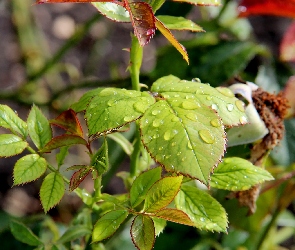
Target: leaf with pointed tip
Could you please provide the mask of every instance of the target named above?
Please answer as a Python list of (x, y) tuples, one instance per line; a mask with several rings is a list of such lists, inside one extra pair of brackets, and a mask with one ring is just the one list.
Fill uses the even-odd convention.
[(71, 105), (71, 109), (72, 109), (77, 113), (83, 111), (85, 111), (91, 99), (105, 89), (106, 88), (97, 88), (86, 92), (79, 100), (79, 101)]
[(28, 133), (27, 128), (27, 124), (21, 119), (18, 116), (9, 106), (5, 105), (0, 105), (0, 127), (3, 127), (10, 130), (13, 133), (17, 133), (23, 137), (24, 138), (26, 138)]
[(15, 238), (19, 241), (29, 245), (32, 246), (34, 246), (43, 245), (42, 241), (27, 227), (22, 223), (15, 220), (11, 220), (10, 224), (10, 228), (11, 232)]
[(167, 220), (173, 222), (189, 226), (194, 226), (194, 224), (187, 214), (180, 210), (168, 208), (166, 208), (159, 211), (152, 215), (150, 216), (153, 216)]
[(131, 142), (121, 133), (115, 133), (113, 134), (109, 134), (107, 137), (113, 140), (122, 147), (123, 151), (129, 156), (131, 156), (132, 152), (133, 152), (134, 148)]
[(28, 145), (29, 144), (25, 141), (24, 141), (19, 137), (15, 135), (11, 134), (1, 134), (0, 137), (0, 157), (10, 157), (22, 153), (24, 150)]
[(145, 92), (141, 92), (132, 90), (119, 89), (111, 88), (103, 89), (99, 94), (92, 98), (86, 110), (85, 116), (87, 121), (88, 126), (90, 135), (98, 134), (109, 133), (118, 128), (139, 118), (145, 112), (147, 108), (155, 102), (155, 100), (152, 96)]
[(70, 180), (69, 189), (71, 191), (72, 191), (77, 188), (80, 184), (87, 176), (93, 169), (94, 168), (87, 166), (83, 166), (85, 167), (81, 168), (73, 174)]
[(63, 112), (56, 118), (52, 120), (50, 120), (50, 123), (63, 129), (67, 131), (68, 133), (73, 134), (78, 136), (83, 137), (83, 131), (79, 120), (74, 110), (70, 109)]
[(154, 35), (156, 30), (155, 23), (155, 19), (152, 8), (151, 7), (148, 3), (142, 2), (134, 2), (130, 0), (124, 0), (125, 8), (128, 10), (134, 30), (134, 32), (139, 41), (139, 44), (142, 46), (146, 45)]
[(43, 148), (51, 139), (52, 137), (52, 133), (51, 128), (49, 122), (45, 116), (43, 114), (40, 109), (33, 105), (33, 106), (28, 116), (27, 122), (29, 135), (33, 142), (36, 146), (39, 149)]
[(149, 108), (140, 120), (141, 136), (143, 143), (153, 158), (164, 167), (167, 171), (179, 173), (201, 181), (206, 185), (209, 185), (209, 177), (214, 167), (220, 160), (224, 153), (225, 147), (225, 133), (220, 119), (214, 110), (201, 104), (194, 99), (170, 98), (168, 99), (159, 101)]
[(92, 242), (98, 242), (108, 238), (112, 236), (117, 230), (127, 217), (128, 215), (128, 211), (124, 210), (115, 210), (105, 214), (98, 220), (94, 226), (92, 236)]
[(91, 229), (88, 227), (90, 226), (82, 225), (77, 225), (69, 227), (69, 229), (58, 239), (56, 243), (59, 244), (63, 244), (77, 239), (83, 237), (87, 235), (91, 235)]
[(59, 153), (56, 154), (56, 159), (58, 166), (60, 166), (64, 164), (64, 161), (69, 152), (68, 149), (69, 151), (69, 146), (63, 146), (65, 147), (61, 147)]
[(286, 17), (295, 18), (295, 1), (293, 0), (280, 1), (276, 0), (262, 0), (258, 1), (254, 0), (242, 0), (239, 4), (238, 11), (239, 9), (239, 16), (242, 17), (246, 17), (250, 15), (274, 15)]
[(130, 232), (132, 240), (137, 249), (144, 250), (152, 250), (154, 245), (155, 239), (155, 232), (154, 223), (150, 216), (143, 215), (139, 215), (134, 218), (134, 219), (131, 226)]
[(163, 219), (156, 217), (152, 217), (154, 223), (155, 231), (155, 235), (158, 236), (163, 232), (167, 224), (167, 221), (164, 219)]
[(202, 6), (217, 6), (221, 4), (221, 0), (174, 0), (172, 1), (179, 2), (184, 2), (197, 5)]
[(102, 145), (96, 153), (92, 156), (91, 161), (91, 166), (97, 171), (98, 175), (101, 175), (108, 171), (109, 167), (108, 147), (108, 146), (106, 137), (105, 139), (104, 137), (104, 141)]
[(161, 16), (157, 16), (157, 17), (168, 29), (173, 30), (187, 30), (197, 32), (204, 32), (204, 30), (200, 26), (196, 24), (192, 21), (183, 17), (180, 17), (163, 15)]
[(189, 64), (189, 60), (188, 55), (186, 51), (186, 50), (183, 45), (178, 42), (176, 38), (175, 38), (171, 32), (159, 19), (155, 18), (156, 22), (156, 24), (155, 22), (157, 28), (166, 38), (181, 54), (187, 63)]
[(39, 151), (42, 152), (51, 152), (52, 150), (66, 146), (69, 146), (78, 144), (87, 145), (87, 144), (86, 140), (80, 137), (81, 136), (65, 134), (63, 135), (54, 137), (54, 138), (45, 145), (46, 146)]
[(59, 203), (63, 196), (65, 191), (64, 181), (63, 178), (60, 173), (56, 172), (51, 172), (53, 173), (48, 174), (43, 181), (40, 190), (40, 197), (42, 206), (45, 213), (58, 203)]
[(144, 206), (144, 211), (147, 212), (152, 213), (157, 211), (169, 205), (173, 200), (179, 191), (183, 176), (179, 176), (175, 177), (165, 177), (154, 183), (148, 191), (146, 195)]
[(131, 187), (130, 192), (130, 201), (131, 205), (133, 208), (140, 204), (145, 198), (148, 191), (151, 187), (156, 181), (160, 180), (161, 176), (161, 171), (162, 171), (161, 167), (157, 167), (157, 168), (152, 169), (145, 172), (139, 175), (134, 181)]
[(147, 1), (152, 8), (154, 13), (165, 3), (165, 0), (151, 0)]
[[(285, 33), (281, 43), (280, 46), (280, 59), (284, 61), (290, 61), (295, 62), (295, 21), (293, 21), (291, 25), (290, 25)], [(294, 12), (295, 10), (295, 4), (294, 6)]]
[(91, 4), (102, 14), (106, 17), (114, 21), (119, 22), (131, 22), (129, 13), (125, 8), (121, 6), (116, 3), (108, 2), (104, 3), (97, 2)]
[(171, 76), (166, 76), (161, 78), (154, 82), (152, 86), (151, 91), (160, 93), (165, 98), (177, 97), (181, 97), (184, 99), (195, 99), (200, 103), (205, 105), (215, 110), (221, 118), (224, 125), (228, 127), (236, 126), (247, 123), (247, 119), (245, 113), (244, 103), (236, 98), (233, 92), (229, 89), (224, 87), (220, 87), (214, 88), (207, 84), (199, 82), (179, 80), (171, 78)]
[(255, 166), (250, 162), (244, 159), (236, 157), (229, 158), (225, 158), (218, 166), (215, 170), (213, 175), (211, 177), (211, 182), (210, 184), (212, 187), (222, 189), (234, 191), (246, 190), (257, 184), (263, 183), (265, 181), (269, 181), (274, 179), (270, 173), (263, 169), (259, 167)]
[(31, 154), (23, 157), (19, 159), (16, 163), (14, 167), (13, 173), (14, 181), (14, 185), (18, 185), (33, 181), (43, 175), (46, 170), (47, 166), (47, 163), (45, 159), (41, 157), (37, 154)]
[(224, 209), (214, 198), (204, 191), (192, 186), (182, 185), (181, 189), (175, 199), (175, 204), (177, 209), (181, 210), (187, 214), (194, 223), (197, 228), (202, 229), (213, 231), (222, 232), (226, 232), (227, 225), (228, 223), (226, 213)]

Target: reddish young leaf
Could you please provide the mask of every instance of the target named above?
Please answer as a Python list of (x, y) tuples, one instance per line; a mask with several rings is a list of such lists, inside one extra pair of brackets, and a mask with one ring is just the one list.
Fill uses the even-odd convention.
[(287, 83), (283, 91), (284, 97), (288, 100), (290, 107), (288, 111), (287, 117), (292, 118), (290, 117), (295, 117), (295, 100), (294, 96), (295, 90), (295, 76), (291, 76), (287, 82)]
[(242, 0), (238, 8), (240, 18), (241, 17), (246, 17), (250, 15), (274, 15), (288, 17), (295, 18), (295, 0), (246, 0)]
[(280, 46), (280, 59), (284, 61), (291, 61), (295, 62), (295, 20), (289, 27), (285, 33)]
[(70, 179), (69, 190), (72, 191), (77, 188), (80, 184), (92, 170), (92, 167), (86, 166), (83, 168), (82, 168), (74, 173)]
[(68, 110), (63, 112), (57, 117), (57, 118), (50, 121), (50, 123), (63, 129), (72, 134), (77, 135), (81, 137), (83, 137), (83, 131), (81, 125), (75, 112), (71, 109)]
[(47, 3), (69, 3), (71, 2), (80, 3), (97, 2), (111, 2), (118, 3), (118, 1), (114, 0), (36, 0), (37, 5), (38, 4)]
[(45, 153), (50, 152), (55, 149), (60, 148), (64, 146), (68, 146), (78, 144), (87, 145), (87, 143), (84, 139), (79, 136), (75, 135), (64, 134), (64, 135), (59, 136), (55, 137), (50, 141), (46, 144), (44, 148), (39, 151)]
[(178, 42), (171, 32), (159, 19), (155, 18), (156, 20), (156, 26), (157, 28), (166, 38), (182, 55), (185, 60), (189, 63), (188, 55), (186, 51), (186, 50), (183, 45)]
[(180, 210), (168, 208), (165, 208), (155, 213), (153, 216), (160, 218), (177, 223), (186, 225), (190, 226), (194, 226), (194, 224), (187, 214)]
[(124, 0), (124, 7), (128, 10), (134, 30), (134, 32), (139, 41), (140, 45), (143, 46), (149, 43), (150, 39), (154, 36), (156, 28), (155, 25), (155, 17), (153, 13), (152, 9), (150, 5), (144, 2), (133, 2), (129, 0)]

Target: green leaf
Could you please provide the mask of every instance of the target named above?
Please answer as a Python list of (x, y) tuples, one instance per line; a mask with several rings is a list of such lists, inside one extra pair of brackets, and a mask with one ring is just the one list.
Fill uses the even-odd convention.
[(14, 220), (11, 220), (10, 225), (10, 229), (13, 235), (17, 240), (29, 245), (33, 246), (37, 246), (43, 244), (33, 232), (27, 227), (24, 224)]
[(52, 137), (52, 133), (50, 125), (48, 121), (39, 108), (37, 108), (34, 104), (30, 112), (27, 120), (28, 128), (29, 135), (33, 142), (36, 146), (39, 149), (43, 148), (51, 139)]
[(131, 226), (130, 232), (132, 240), (137, 249), (144, 250), (149, 250), (153, 249), (154, 244), (155, 240), (155, 232), (154, 223), (151, 217), (143, 215), (139, 215), (134, 218), (134, 219)]
[(257, 184), (274, 179), (270, 173), (263, 169), (259, 167), (255, 166), (250, 162), (244, 159), (236, 157), (229, 158), (224, 158), (223, 162), (219, 164), (217, 168), (215, 169), (214, 173), (211, 177), (211, 181), (210, 185), (215, 188), (223, 189), (228, 190), (235, 191), (246, 190)]
[(164, 15), (160, 16), (157, 16), (157, 17), (168, 29), (177, 30), (187, 30), (197, 32), (203, 32), (204, 30), (200, 26), (196, 24), (192, 21), (183, 17), (169, 16)]
[(128, 215), (128, 211), (124, 210), (115, 210), (105, 214), (98, 220), (94, 226), (92, 236), (92, 242), (96, 242), (101, 241), (107, 238), (108, 238), (114, 234), (121, 224), (127, 217)]
[(65, 135), (57, 136), (55, 137), (44, 146), (45, 147), (41, 149), (40, 152), (51, 152), (52, 150), (66, 146), (74, 145), (78, 144), (87, 145), (87, 144), (86, 140), (81, 137), (76, 135), (64, 134)]
[(144, 206), (144, 211), (150, 213), (155, 212), (169, 205), (173, 200), (179, 191), (183, 176), (178, 176), (176, 177), (166, 177), (154, 183), (150, 189), (148, 191), (146, 195)]
[(113, 133), (115, 134), (110, 134), (109, 133), (108, 138), (110, 138), (119, 144), (122, 148), (126, 154), (130, 156), (132, 153), (134, 149), (132, 143), (121, 133)]
[[(190, 100), (191, 99), (198, 101), (200, 103), (210, 107), (215, 110), (222, 119), (223, 124), (228, 127), (237, 126), (241, 124), (245, 124), (247, 121), (245, 114), (244, 104), (234, 96), (234, 93), (229, 89), (224, 87), (220, 87), (214, 88), (207, 84), (200, 83), (198, 78), (194, 81), (176, 80), (179, 78), (175, 78), (175, 82), (171, 76), (166, 76), (161, 78), (154, 82), (152, 86), (151, 91), (160, 93), (165, 97), (163, 98), (179, 97)], [(213, 122), (213, 127), (216, 122)], [(219, 122), (215, 120), (217, 123)]]
[(165, 0), (150, 0), (146, 2), (148, 2), (148, 3), (152, 8), (154, 13), (164, 4)]
[(152, 96), (145, 92), (141, 92), (132, 90), (109, 88), (103, 90), (91, 100), (88, 107), (87, 107), (85, 116), (87, 121), (88, 126), (90, 135), (108, 133), (121, 127), (126, 124), (131, 122), (137, 119), (145, 112), (147, 108), (155, 102), (155, 100)]
[(62, 198), (64, 194), (65, 189), (63, 177), (57, 172), (53, 172), (49, 174), (48, 174), (43, 181), (43, 182), (40, 189), (40, 193), (41, 203), (45, 213), (58, 203), (59, 203)]
[(43, 175), (46, 170), (47, 166), (47, 163), (45, 159), (41, 157), (37, 154), (31, 154), (23, 157), (19, 159), (16, 163), (14, 167), (13, 173), (14, 181), (14, 185), (18, 185), (26, 183), (32, 181), (36, 180), (38, 178)]
[(98, 175), (101, 175), (108, 171), (109, 167), (109, 161), (108, 150), (108, 146), (106, 137), (104, 137), (104, 141), (102, 145), (96, 153), (96, 154), (92, 156), (91, 161), (91, 166), (97, 171)]
[[(208, 186), (209, 175), (223, 154), (225, 149), (225, 138), (224, 129), (220, 120), (215, 111), (201, 104), (194, 99), (168, 98), (169, 99), (159, 101), (146, 111), (140, 122), (141, 133), (142, 141), (153, 158), (159, 163), (164, 166), (167, 171), (179, 173), (199, 180)], [(214, 127), (212, 124), (214, 121)]]
[(186, 225), (189, 226), (194, 226), (194, 224), (187, 214), (180, 210), (175, 209), (165, 208), (166, 209), (162, 209), (151, 216), (153, 216), (167, 220), (173, 222)]
[(83, 137), (83, 132), (82, 127), (78, 118), (74, 110), (70, 109), (63, 112), (56, 118), (52, 120), (50, 120), (50, 123), (63, 129), (67, 131), (68, 133), (73, 134), (78, 136)]
[(24, 150), (28, 145), (28, 143), (24, 141), (19, 137), (15, 135), (9, 134), (1, 134), (0, 137), (0, 157), (10, 157), (22, 153)]
[(96, 2), (91, 4), (99, 10), (102, 14), (108, 18), (117, 22), (130, 22), (130, 18), (129, 14), (124, 7), (121, 6), (115, 3), (106, 2), (104, 3)]
[[(99, 94), (101, 91), (105, 89), (106, 88), (98, 88), (91, 90), (85, 93), (80, 99), (80, 100), (72, 105), (71, 104), (71, 109), (78, 113), (78, 112), (85, 111), (88, 105), (90, 100), (95, 96)], [(101, 2), (100, 4), (102, 4)]]
[(64, 161), (69, 152), (69, 150), (68, 152), (69, 146), (63, 146), (65, 147), (61, 147), (59, 153), (56, 154), (56, 159), (58, 166), (60, 166), (64, 164)]
[(72, 226), (58, 239), (56, 243), (59, 244), (63, 244), (77, 239), (83, 237), (87, 235), (91, 235), (91, 229), (89, 229), (89, 227), (82, 225), (75, 225), (77, 226)]
[(227, 224), (228, 223), (226, 213), (223, 207), (211, 196), (207, 193), (198, 189), (198, 188), (192, 186), (182, 185), (181, 189), (176, 197), (175, 202), (177, 209), (181, 210), (187, 214), (194, 223), (197, 228), (202, 229), (220, 232), (226, 232)]
[(173, 35), (171, 32), (159, 19), (155, 18), (156, 22), (156, 24), (155, 22), (157, 28), (166, 38), (180, 53), (183, 57), (183, 58), (189, 65), (189, 60), (187, 52), (184, 46), (178, 42), (178, 41)]
[(21, 119), (18, 116), (11, 108), (6, 105), (0, 105), (0, 126), (8, 129), (13, 133), (17, 133), (23, 137), (24, 138), (28, 137), (27, 136), (27, 124)]
[(155, 231), (155, 235), (158, 236), (163, 232), (167, 224), (167, 221), (164, 219), (163, 219), (156, 217), (152, 217), (154, 223)]
[(151, 187), (156, 181), (160, 180), (162, 171), (161, 167), (157, 167), (157, 168), (152, 169), (141, 174), (135, 179), (131, 187), (130, 192), (130, 201), (131, 205), (133, 208), (140, 204), (145, 198), (148, 191)]
[(184, 2), (188, 3), (202, 6), (206, 6), (209, 5), (207, 6), (213, 5), (217, 6), (221, 4), (221, 1), (219, 0), (174, 0), (172, 1), (179, 2)]

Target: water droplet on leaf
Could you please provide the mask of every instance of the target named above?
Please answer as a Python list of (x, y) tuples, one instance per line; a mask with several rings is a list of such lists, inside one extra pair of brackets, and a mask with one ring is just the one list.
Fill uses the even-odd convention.
[(184, 103), (183, 101), (181, 105), (182, 107), (183, 108), (189, 110), (191, 110), (199, 108), (200, 106), (198, 103), (190, 101), (184, 101)]
[(189, 143), (187, 145), (189, 149), (193, 149), (191, 142), (187, 142)]
[(237, 100), (235, 103), (238, 109), (242, 112), (246, 111), (245, 110), (245, 106), (244, 102), (240, 101), (242, 100)]
[(197, 115), (193, 113), (189, 113), (185, 115), (187, 118), (193, 121), (197, 121), (198, 119), (197, 120)]
[(211, 107), (213, 110), (218, 110), (218, 108), (217, 104), (212, 104)]
[(209, 130), (205, 129), (201, 130), (199, 130), (199, 134), (201, 138), (205, 143), (212, 144), (214, 143), (215, 139), (214, 137)]
[(217, 87), (216, 89), (222, 94), (228, 97), (234, 97), (234, 93), (229, 89), (225, 87)]
[(234, 105), (232, 104), (227, 104), (227, 106), (226, 106), (228, 111), (231, 111), (229, 112), (233, 111), (234, 107)]
[(135, 102), (133, 106), (135, 110), (141, 113), (144, 113), (146, 110), (146, 105), (142, 104), (144, 103), (138, 102), (136, 104)]
[(213, 127), (220, 127), (222, 124), (220, 119), (216, 118), (214, 120), (213, 118), (210, 122)]

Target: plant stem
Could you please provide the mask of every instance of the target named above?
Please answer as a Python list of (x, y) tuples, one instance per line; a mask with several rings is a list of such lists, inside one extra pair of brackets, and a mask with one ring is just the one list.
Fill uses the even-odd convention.
[(94, 179), (94, 189), (95, 191), (94, 196), (94, 200), (99, 200), (101, 196), (101, 186), (102, 176), (100, 175), (98, 176), (96, 176), (98, 177)]
[[(132, 85), (132, 89), (135, 90), (140, 91), (140, 79), (139, 81), (140, 74), (140, 70), (142, 62), (143, 54), (143, 49), (140, 45), (138, 39), (133, 34), (132, 36), (132, 40), (130, 54), (130, 64), (129, 68), (130, 72)], [(136, 125), (134, 150), (131, 156), (130, 171), (130, 176), (135, 178), (136, 174), (139, 160), (140, 152), (140, 138), (139, 125), (136, 121)]]

